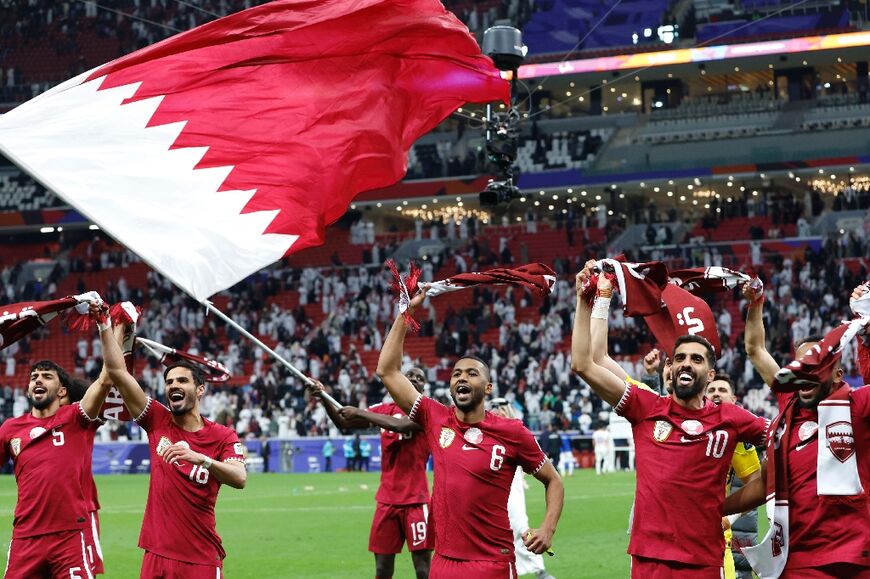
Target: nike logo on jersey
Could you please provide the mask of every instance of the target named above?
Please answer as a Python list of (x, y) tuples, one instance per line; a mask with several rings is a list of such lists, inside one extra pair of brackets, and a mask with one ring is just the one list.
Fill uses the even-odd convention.
[(681, 436), (680, 442), (685, 443), (692, 443), (701, 441), (706, 439), (704, 439), (700, 437), (696, 437), (686, 438), (685, 436)]
[(419, 539), (421, 540), (413, 541), (411, 545), (415, 547), (421, 544), (426, 540), (424, 539)]
[(468, 444), (464, 444), (463, 443), (462, 450), (482, 450), (478, 447), (474, 446), (469, 446)]
[(799, 444), (795, 447), (795, 451), (799, 451), (801, 450), (808, 445), (808, 444), (813, 441), (808, 441), (801, 444)]

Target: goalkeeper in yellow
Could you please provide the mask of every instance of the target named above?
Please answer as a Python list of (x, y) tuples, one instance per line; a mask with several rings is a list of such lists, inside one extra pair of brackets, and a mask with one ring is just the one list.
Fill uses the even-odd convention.
[[(761, 476), (759, 458), (754, 446), (743, 443), (738, 443), (733, 454), (730, 470), (727, 477), (725, 490), (726, 496), (730, 493), (735, 476), (745, 484)], [(719, 373), (708, 385), (706, 391), (706, 397), (716, 404), (732, 404), (736, 402), (733, 386), (729, 376)], [(732, 524), (740, 515), (723, 516), (723, 525), (726, 547), (724, 557), (724, 578), (729, 579), (736, 579), (736, 572), (732, 549)]]

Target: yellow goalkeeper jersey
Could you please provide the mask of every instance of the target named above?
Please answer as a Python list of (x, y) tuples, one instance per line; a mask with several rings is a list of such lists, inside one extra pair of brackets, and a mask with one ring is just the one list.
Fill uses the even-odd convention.
[(760, 471), (760, 462), (755, 447), (747, 443), (738, 443), (735, 448), (731, 463), (731, 467), (726, 482), (726, 496), (730, 494), (731, 486), (735, 476), (744, 479), (755, 472)]

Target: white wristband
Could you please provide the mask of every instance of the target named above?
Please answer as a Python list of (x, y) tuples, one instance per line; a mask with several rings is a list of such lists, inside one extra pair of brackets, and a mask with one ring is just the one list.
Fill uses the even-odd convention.
[(103, 324), (99, 322), (96, 323), (97, 329), (101, 332), (110, 329), (112, 326), (110, 317), (109, 319), (108, 317), (106, 323)]
[(601, 296), (595, 298), (591, 314), (591, 318), (596, 319), (608, 319), (611, 299), (610, 297), (599, 297)]
[(733, 526), (733, 525), (742, 515), (742, 513), (736, 513), (738, 514), (733, 514), (726, 517), (729, 522), (729, 525)]
[(204, 456), (204, 459), (201, 465), (203, 469), (208, 470), (212, 467), (213, 463), (212, 459), (208, 456)]

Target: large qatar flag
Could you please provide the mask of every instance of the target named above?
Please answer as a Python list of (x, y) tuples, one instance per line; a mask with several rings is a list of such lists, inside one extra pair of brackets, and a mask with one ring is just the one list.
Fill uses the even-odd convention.
[(246, 10), (173, 37), (71, 79), (0, 117), (0, 147), (12, 160), (197, 299), (201, 301), (293, 251), (323, 243), (324, 227), (339, 218), (357, 193), (393, 184), (404, 176), (407, 152), (414, 142), (465, 102), (507, 101), (510, 89), (463, 25), (436, 0), (281, 0)]

